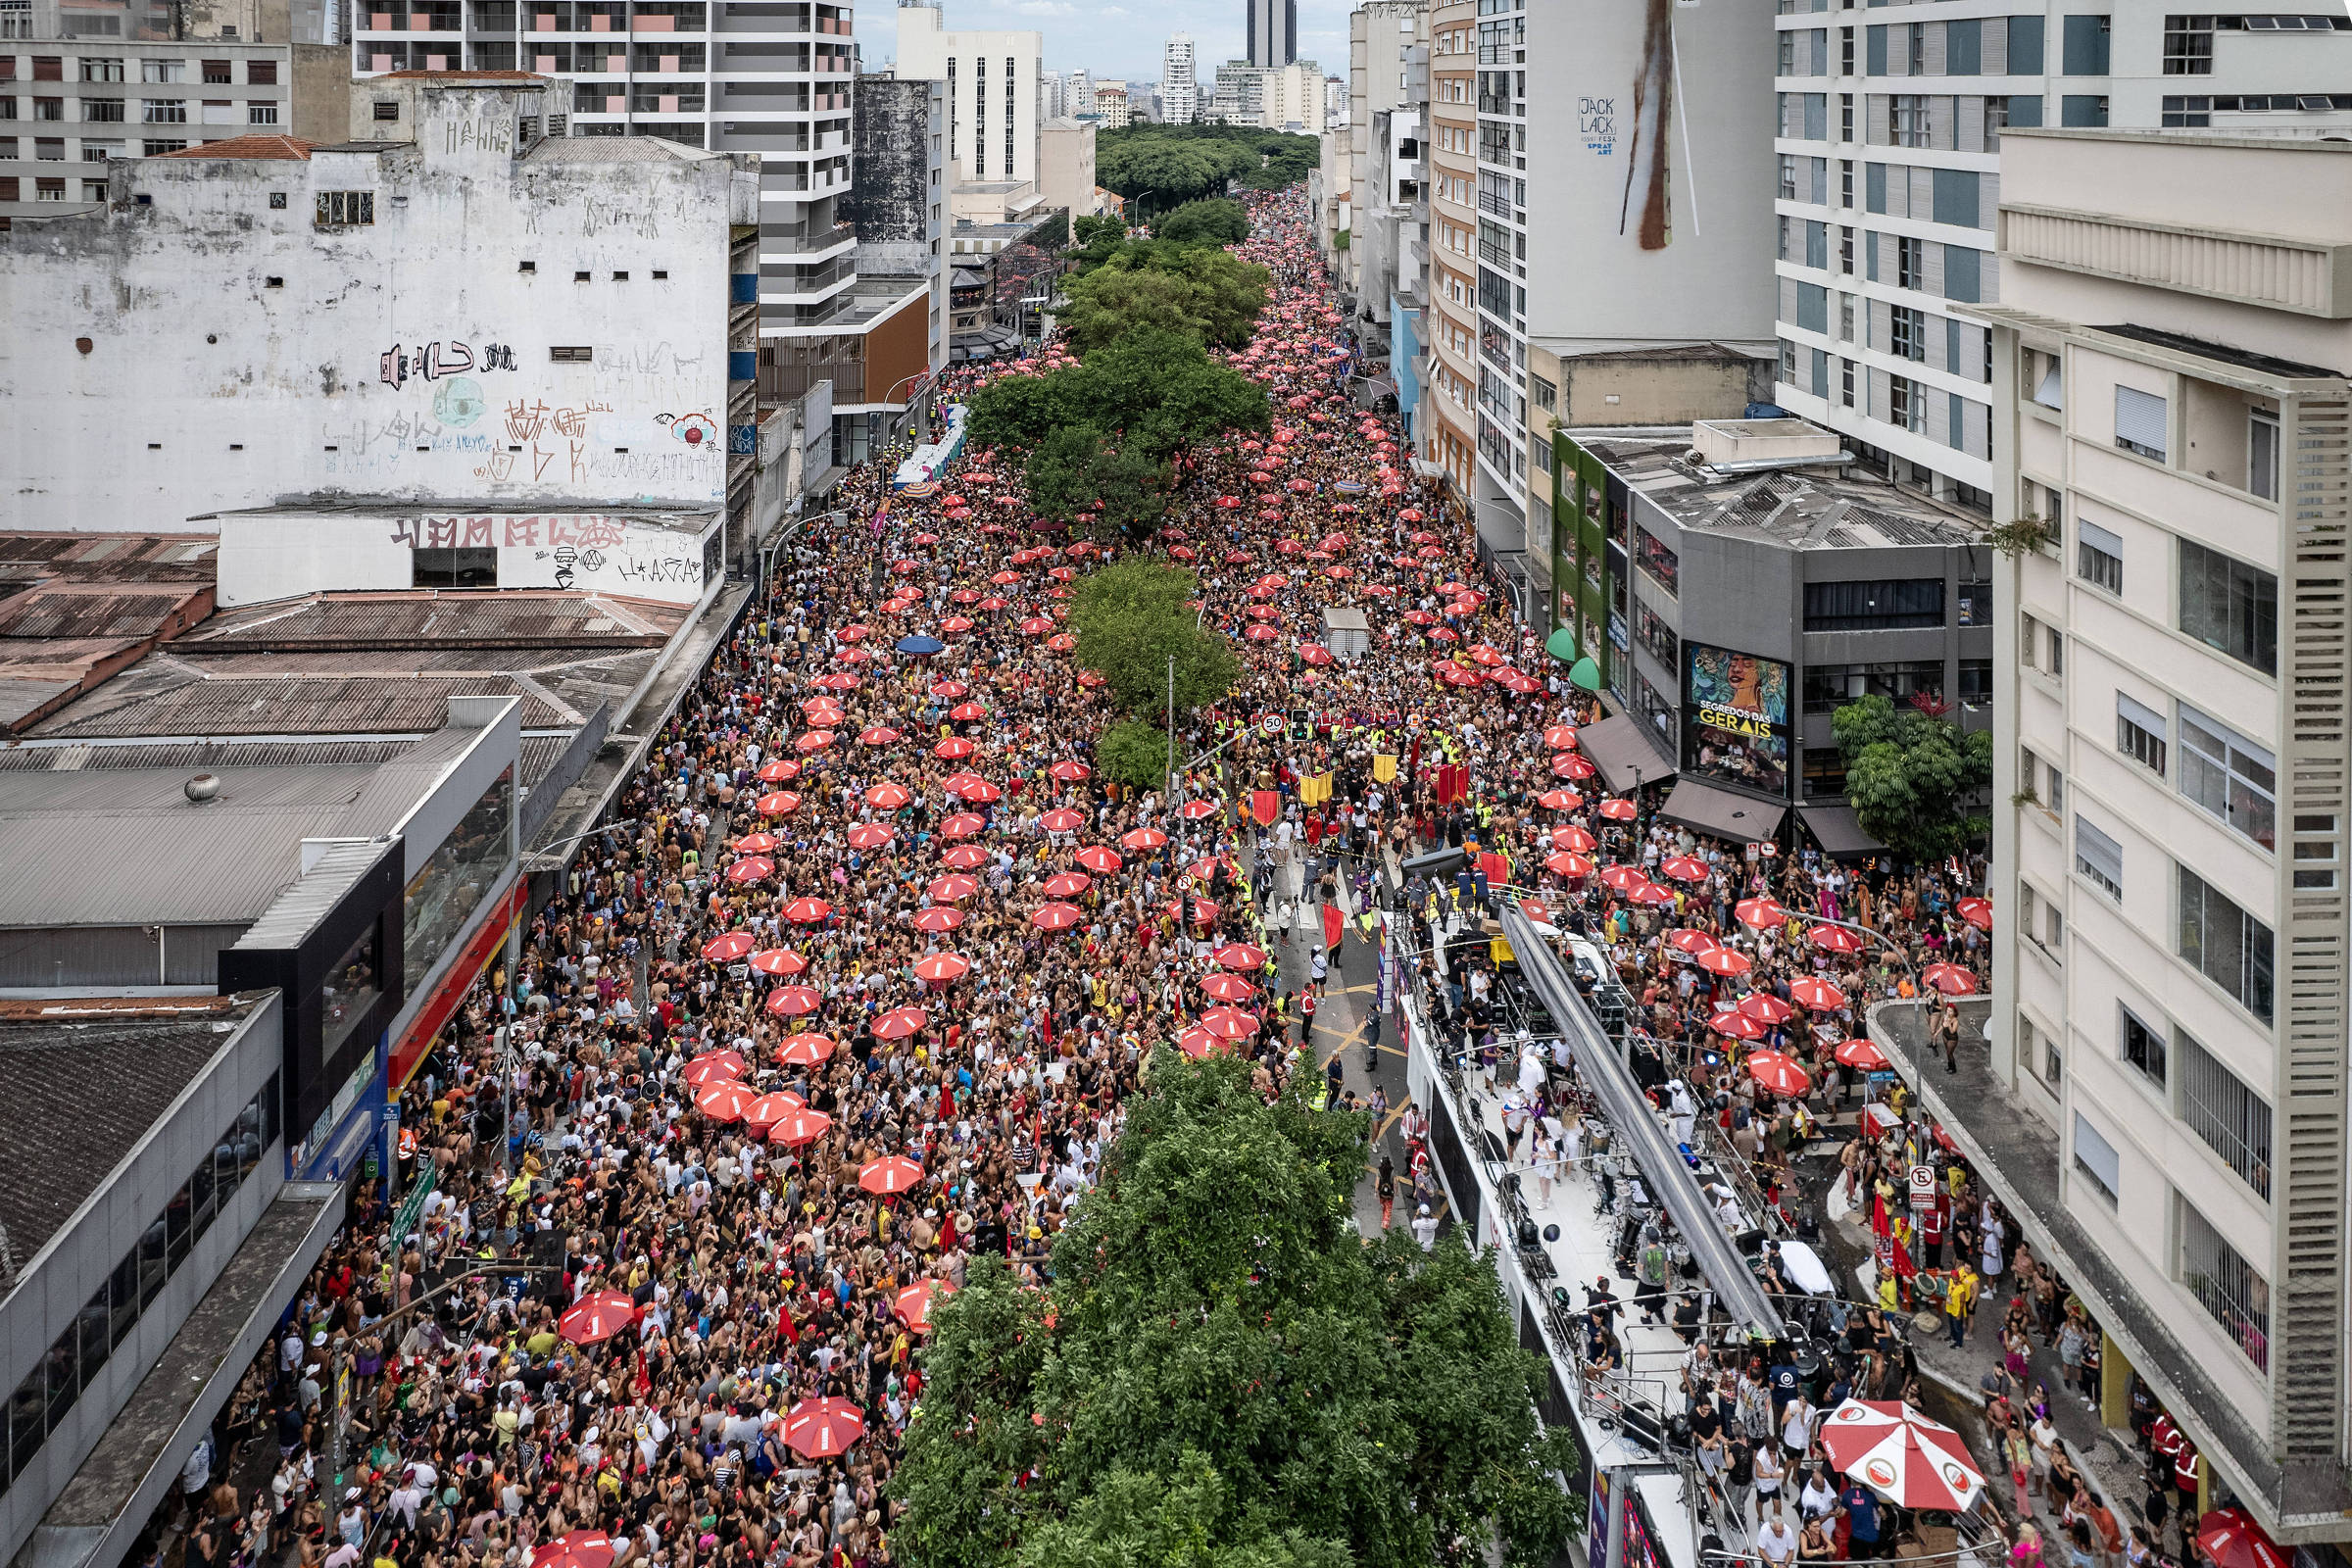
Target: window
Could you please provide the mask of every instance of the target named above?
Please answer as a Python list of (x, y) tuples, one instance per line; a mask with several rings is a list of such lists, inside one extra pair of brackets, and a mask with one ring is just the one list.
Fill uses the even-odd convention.
[(2120, 903), (2122, 896), (2123, 859), (2121, 844), (2079, 813), (2076, 819), (2076, 869)]
[(248, 103), (248, 123), (256, 125), (273, 125), (278, 123), (278, 105), (273, 101), (254, 101)]
[(64, 201), (66, 192), (66, 181), (62, 178), (38, 178), (35, 182), (35, 199), (41, 201)]
[(420, 548), (413, 550), (413, 588), (495, 588), (497, 584), (497, 551), (489, 547)]
[(1532, 396), (1538, 407), (1547, 411), (1555, 411), (1557, 406), (1557, 394), (1555, 385), (1545, 377), (1531, 375), (1529, 379)]
[(2045, 945), (2053, 956), (2062, 957), (2065, 944), (2065, 924), (2063, 911), (2060, 906), (2053, 902), (2045, 902), (2044, 907)]
[(1992, 701), (1992, 662), (1988, 659), (1965, 659), (1959, 662), (1957, 698), (1964, 708), (1980, 710)]
[(2054, 411), (2064, 411), (2062, 361), (2059, 355), (2037, 354), (2030, 356), (2029, 364), (2038, 363), (2041, 374), (2034, 381), (2033, 402)]
[(1805, 666), (1803, 682), (1803, 711), (1810, 713), (1829, 712), (1867, 696), (1884, 696), (1900, 705), (1920, 696), (1938, 697), (1943, 689), (1944, 665), (1940, 660), (1882, 663)]
[(1988, 626), (1992, 623), (1994, 605), (1993, 585), (1988, 581), (1962, 581), (1958, 586), (1958, 612), (1957, 624), (1962, 627)]
[(550, 363), (564, 364), (593, 364), (593, 346), (555, 346), (550, 349)]
[(121, 82), (124, 80), (124, 62), (121, 59), (85, 57), (79, 61), (79, 79), (85, 82)]
[(2266, 1025), (2272, 1021), (2274, 995), (2274, 938), (2271, 929), (2182, 865), (2179, 870), (2180, 925), (2178, 955)]
[(1845, 631), (1935, 628), (1945, 624), (1944, 582), (1939, 578), (1806, 582), (1804, 594), (1804, 630), (1809, 631)]
[(184, 80), (184, 61), (173, 59), (170, 60), (142, 60), (140, 80), (147, 83), (176, 83)]
[(2164, 1031), (2141, 1018), (2126, 1005), (2121, 1010), (2122, 1059), (2150, 1081), (2161, 1093), (2167, 1086), (2167, 1049)]
[[(142, 152), (145, 157), (156, 157), (184, 150), (188, 143), (183, 139), (159, 139), (151, 138), (142, 140)], [(149, 201), (148, 196), (142, 195), (135, 199), (143, 205)]]
[(2270, 675), (2277, 672), (2278, 615), (2278, 583), (2274, 574), (2183, 539), (2180, 543), (2180, 630)]
[(1921, 288), (1924, 271), (1924, 240), (1910, 236), (1897, 236), (1895, 240), (1896, 256), (1896, 281), (1899, 287), (1914, 289)]
[(373, 193), (369, 191), (328, 191), (317, 193), (315, 222), (318, 226), (342, 226), (368, 225), (373, 223)]
[(2257, 410), (2249, 416), (2248, 442), (2248, 476), (2247, 489), (2262, 500), (2278, 500), (2279, 424), (2275, 416)]
[(2276, 776), (2273, 753), (2195, 709), (2183, 704), (2180, 709), (2181, 756), (2179, 789), (2186, 798), (2265, 849), (2276, 849)]
[(82, 118), (85, 122), (122, 123), (125, 120), (125, 105), (122, 99), (95, 99), (85, 98), (82, 102)]
[(1888, 399), (1886, 416), (1889, 422), (1901, 428), (1917, 431), (1924, 423), (1924, 400), (1917, 385), (1909, 377), (1888, 375)]
[(2271, 1197), (2272, 1107), (2193, 1039), (2181, 1033), (2174, 1041), (2180, 1069), (2181, 1118), (2261, 1198)]
[(2121, 538), (2112, 531), (2086, 521), (2078, 522), (2078, 577), (2120, 597), (2122, 583)]
[(2165, 75), (2210, 74), (2212, 71), (2214, 20), (2212, 16), (2167, 15), (2163, 37), (2162, 71)]
[(2093, 1187), (2111, 1207), (2117, 1203), (2120, 1187), (2120, 1159), (2114, 1147), (2077, 1110), (2073, 1122), (2074, 1169), (2088, 1178)]
[(256, 59), (247, 61), (247, 82), (251, 85), (273, 85), (277, 83), (276, 61)]
[(2167, 725), (2164, 715), (2119, 691), (2117, 695), (2117, 750), (2161, 776), (2167, 771)]
[(1919, 309), (1896, 306), (1889, 308), (1889, 332), (1888, 351), (1897, 357), (1923, 362), (1926, 357), (1926, 333), (1924, 314)]
[(1640, 529), (1637, 560), (1642, 570), (1666, 588), (1669, 593), (1679, 594), (1679, 556), (1645, 529)]
[(1803, 795), (1807, 800), (1841, 796), (1844, 790), (1845, 766), (1841, 750), (1836, 747), (1803, 749)]
[(1793, 154), (1783, 154), (1779, 156), (1778, 175), (1778, 199), (1793, 201), (1797, 196), (1796, 159)]
[(2115, 389), (2115, 439), (2118, 447), (2159, 462), (2165, 461), (2169, 447), (2167, 399), (2132, 388), (2119, 385)]
[(1892, 133), (1895, 146), (1923, 148), (1928, 147), (1930, 136), (1928, 99), (1925, 95), (1899, 94), (1892, 97)]
[(155, 124), (171, 123), (175, 124), (188, 122), (185, 100), (142, 100), (142, 123)]
[(230, 84), (233, 80), (233, 66), (231, 61), (223, 59), (207, 59), (200, 62), (201, 79), (207, 84)]
[(2180, 1199), (2180, 1279), (2189, 1292), (2257, 1368), (2268, 1370), (2269, 1286), (2265, 1280), (2184, 1197)]

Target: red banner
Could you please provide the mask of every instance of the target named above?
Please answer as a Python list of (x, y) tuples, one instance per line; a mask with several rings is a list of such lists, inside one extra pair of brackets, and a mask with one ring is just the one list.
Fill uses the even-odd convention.
[(1325, 904), (1322, 910), (1323, 928), (1326, 948), (1336, 951), (1341, 945), (1345, 928), (1345, 916), (1337, 905)]
[(1280, 797), (1277, 791), (1260, 790), (1251, 792), (1251, 815), (1258, 825), (1270, 827), (1278, 820), (1280, 813)]

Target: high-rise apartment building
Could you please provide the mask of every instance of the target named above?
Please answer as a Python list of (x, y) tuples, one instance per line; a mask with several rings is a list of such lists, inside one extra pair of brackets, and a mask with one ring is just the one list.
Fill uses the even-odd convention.
[(1120, 128), (1132, 123), (1132, 108), (1125, 83), (1104, 83), (1095, 87), (1095, 107), (1103, 128)]
[(1319, 136), (1326, 127), (1324, 79), (1319, 67), (1312, 62), (1299, 62), (1266, 73), (1262, 89), (1261, 124), (1267, 128)]
[(1169, 123), (1191, 123), (1199, 118), (1199, 91), (1194, 41), (1189, 33), (1178, 32), (1164, 42), (1160, 86), (1162, 119)]
[(1422, 336), (1427, 350), (1416, 447), (1420, 460), (1442, 467), (1456, 498), (1473, 494), (1477, 426), (1475, 414), (1480, 364), (1477, 261), (1479, 241), (1476, 0), (1446, 0), (1430, 11), (1430, 132), (1427, 152), (1429, 226), (1425, 292), (1428, 304)]
[(1298, 59), (1298, 0), (1246, 0), (1247, 64), (1262, 69), (1276, 69), (1296, 63)]
[(897, 74), (945, 81), (949, 110), (948, 156), (957, 168), (956, 179), (966, 182), (1027, 182), (1037, 178), (1037, 136), (1043, 35), (1036, 31), (945, 31), (940, 8), (920, 1), (898, 8)]
[[(2344, 612), (2352, 523), (2352, 145), (2308, 134), (2231, 134), (2217, 98), (2212, 125), (2167, 132), (2006, 127), (2000, 165), (1999, 304), (1956, 304), (1950, 320), (1990, 334), (1992, 507), (2010, 541), (1995, 562), (1994, 958), (1989, 1068), (1920, 1074), (1930, 1104), (2103, 1331), (2104, 1423), (2123, 1428), (2143, 1392), (2191, 1445), (2183, 1465), (2216, 1503), (2225, 1492), (2283, 1546), (2346, 1541), (2347, 1467), (2347, 1018), (2352, 1006), (2352, 787), (2346, 745), (2352, 710)], [(2175, 39), (2224, 70), (2242, 38)]]
[[(1461, 117), (1472, 117), (1475, 191), (1458, 191), (1433, 211), (1432, 249), (1450, 287), (1474, 278), (1454, 306), (1476, 312), (1473, 486), (1469, 495), (1482, 538), (1525, 590), (1530, 612), (1540, 619), (1550, 597), (1545, 566), (1553, 552), (1548, 508), (1529, 505), (1528, 341), (1542, 336), (1592, 353), (1710, 343), (1769, 349), (1774, 304), (1754, 260), (1771, 241), (1770, 189), (1742, 190), (1743, 174), (1768, 182), (1772, 103), (1752, 65), (1771, 40), (1770, 18), (1750, 8), (1682, 8), (1654, 0), (1641, 13), (1583, 0), (1550, 5), (1483, 0), (1467, 23), (1456, 6), (1441, 7), (1445, 44), (1433, 57), (1434, 83), (1453, 98), (1431, 104), (1439, 134), (1437, 179), (1459, 179)], [(1442, 441), (1450, 431), (1432, 420), (1429, 434)], [(1474, 207), (1474, 228), (1454, 216)], [(1435, 368), (1454, 373), (1442, 349)]]
[(154, 156), (256, 132), (322, 142), (342, 139), (349, 115), (349, 75), (327, 30), (339, 18), (315, 0), (224, 0), (202, 8), (122, 0), (31, 0), (0, 11), (0, 225), (83, 211), (105, 200), (109, 159)]
[(2266, 133), (2302, 125), (2352, 130), (2352, 22), (2343, 13), (2251, 17), (2172, 15), (2150, 0), (2128, 0), (2092, 14), (2031, 2), (1988, 17), (1963, 0), (1930, 0), (1874, 18), (1825, 0), (1783, 0), (1777, 20), (1779, 402), (1848, 435), (1863, 458), (1895, 477), (1983, 509), (1995, 471), (1987, 438), (1992, 398), (1984, 330), (1958, 308), (2000, 298), (1994, 236), (2002, 131), (2008, 126), (2140, 127), (2206, 125)]

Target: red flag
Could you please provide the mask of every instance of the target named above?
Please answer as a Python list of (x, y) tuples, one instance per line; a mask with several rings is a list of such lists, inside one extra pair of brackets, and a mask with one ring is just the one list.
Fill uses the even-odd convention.
[(1493, 852), (1483, 852), (1479, 858), (1480, 871), (1492, 885), (1506, 885), (1509, 881), (1509, 861), (1503, 854)]
[(1279, 792), (1262, 790), (1251, 792), (1251, 811), (1253, 819), (1258, 825), (1271, 827), (1278, 820), (1281, 808)]
[(1341, 946), (1345, 928), (1345, 916), (1337, 905), (1325, 904), (1322, 910), (1323, 929), (1326, 948), (1335, 951)]
[(800, 1337), (791, 1315), (788, 1303), (780, 1300), (777, 1310), (777, 1331), (780, 1338), (797, 1346)]

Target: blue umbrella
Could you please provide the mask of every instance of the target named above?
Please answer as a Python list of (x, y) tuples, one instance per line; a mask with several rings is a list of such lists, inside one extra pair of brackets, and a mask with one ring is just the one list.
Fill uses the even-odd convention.
[(900, 640), (895, 646), (898, 652), (917, 657), (925, 657), (943, 652), (946, 645), (938, 639), (925, 635), (917, 634)]

